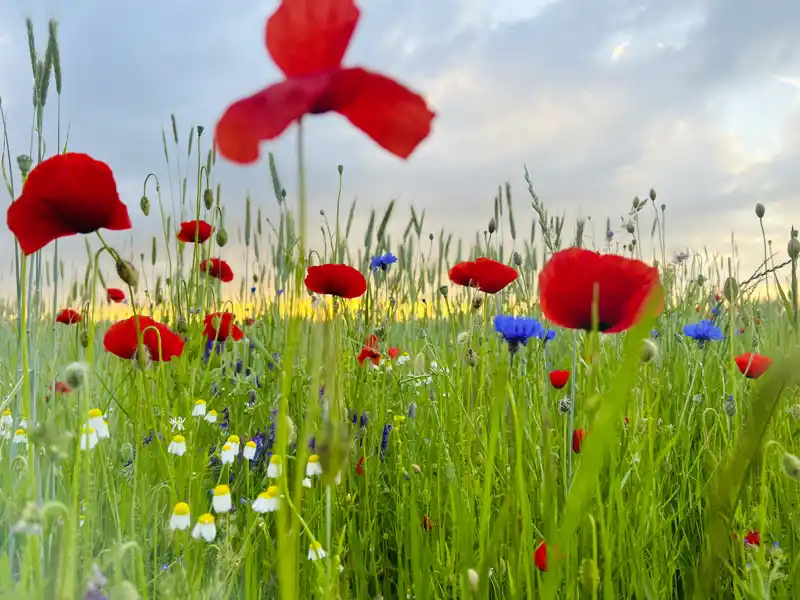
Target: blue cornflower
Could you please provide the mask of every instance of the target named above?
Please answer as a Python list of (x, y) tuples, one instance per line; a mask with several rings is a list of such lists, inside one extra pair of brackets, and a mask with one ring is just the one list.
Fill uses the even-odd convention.
[(658, 330), (657, 329), (653, 329), (652, 331), (651, 329), (650, 336), (651, 338), (655, 339), (659, 338), (660, 334)]
[(556, 337), (556, 331), (548, 328), (542, 339), (543, 339), (544, 344), (545, 343), (552, 340)]
[(277, 296), (280, 296), (284, 294), (284, 290), (281, 288), (282, 289), (278, 289), (276, 293)]
[(713, 306), (711, 310), (711, 314), (715, 316), (720, 314), (721, 312), (721, 308), (718, 306)]
[(363, 412), (360, 418), (360, 427), (362, 428), (366, 428), (368, 424), (368, 414)]
[(721, 329), (712, 323), (710, 320), (704, 319), (699, 322), (684, 326), (683, 331), (684, 335), (697, 341), (700, 346), (704, 345), (708, 341), (719, 341), (724, 339), (724, 335)]
[(380, 449), (380, 460), (383, 461), (385, 453), (388, 448), (389, 442), (389, 435), (392, 430), (392, 424), (385, 424), (383, 429), (381, 442)]
[(254, 286), (250, 288), (250, 290), (251, 294), (255, 294), (256, 292), (256, 287)]
[(386, 253), (385, 255), (379, 256), (375, 256), (371, 257), (370, 267), (374, 273), (380, 270), (387, 271), (388, 267), (392, 264), (397, 263), (397, 257), (391, 253)]
[(494, 325), (495, 329), (508, 343), (509, 349), (512, 354), (518, 351), (520, 345), (527, 345), (529, 338), (544, 338), (547, 334), (544, 328), (540, 322), (534, 318), (522, 317), (517, 317), (505, 315), (497, 315), (494, 319)]

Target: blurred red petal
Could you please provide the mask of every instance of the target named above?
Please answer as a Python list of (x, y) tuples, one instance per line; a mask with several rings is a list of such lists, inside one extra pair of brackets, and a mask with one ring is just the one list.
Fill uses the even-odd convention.
[(235, 341), (241, 340), (244, 335), (243, 331), (234, 323), (235, 316), (229, 312), (216, 312), (206, 316), (204, 320), (204, 335), (210, 340), (214, 340), (223, 342), (231, 338)]
[(107, 299), (112, 302), (119, 303), (125, 300), (126, 296), (122, 290), (115, 288), (107, 288)]
[(152, 361), (170, 361), (173, 357), (181, 355), (184, 347), (184, 342), (181, 336), (173, 332), (165, 325), (145, 316), (139, 316), (129, 318), (113, 324), (106, 332), (104, 338), (104, 346), (107, 351), (121, 358), (130, 359), (134, 357), (138, 349), (137, 328), (137, 320), (142, 336), (142, 342)]
[(394, 347), (387, 349), (387, 353), (390, 359), (394, 360), (400, 353), (400, 349), (395, 347)]
[(81, 315), (76, 311), (72, 309), (64, 309), (59, 312), (56, 318), (56, 322), (64, 324), (74, 324), (80, 322), (82, 319)]
[(755, 379), (760, 377), (768, 370), (772, 363), (772, 359), (763, 355), (751, 353), (745, 353), (734, 358), (736, 364), (741, 373), (746, 377), (751, 379)]
[(337, 296), (343, 298), (354, 298), (359, 297), (365, 293), (367, 285), (366, 280), (360, 272), (352, 267), (342, 264), (326, 264), (318, 266), (309, 267), (305, 281), (307, 289), (318, 294)]
[(40, 163), (30, 172), (20, 197), (9, 206), (7, 214), (7, 224), (18, 240), (21, 248), (26, 255), (37, 251), (55, 239), (72, 235), (90, 233), (102, 228), (113, 230), (123, 230), (132, 228), (126, 206), (120, 200), (114, 176), (108, 165), (85, 154), (66, 153), (54, 156)]
[(580, 453), (582, 444), (585, 437), (585, 433), (583, 429), (577, 429), (573, 431), (572, 438), (572, 449), (574, 453)]
[(284, 0), (266, 23), (266, 44), (271, 57), (287, 78), (305, 76), (336, 69), (340, 66), (359, 18), (360, 13), (353, 0)]
[(401, 158), (407, 159), (416, 148), (430, 133), (435, 114), (429, 109), (423, 97), (388, 77), (360, 68), (347, 68), (335, 73), (322, 104), (316, 109), (333, 110), (345, 116), (352, 124), (365, 133), (383, 148)]
[(549, 373), (549, 378), (552, 386), (556, 389), (562, 389), (567, 383), (569, 379), (570, 374), (570, 370), (554, 370)]
[(547, 570), (547, 547), (545, 542), (541, 542), (534, 552), (534, 562), (536, 567), (541, 571), (546, 572)]
[(452, 282), (462, 286), (475, 287), (484, 292), (492, 294), (499, 292), (517, 279), (518, 275), (517, 271), (511, 267), (488, 258), (481, 257), (472, 262), (464, 262), (454, 265), (449, 272), (449, 276)]
[(200, 265), (200, 270), (210, 276), (220, 280), (223, 282), (231, 282), (234, 278), (234, 274), (229, 264), (221, 259), (213, 258), (204, 260)]
[(199, 243), (203, 243), (210, 238), (215, 228), (205, 221), (201, 220), (194, 220), (186, 222), (182, 222), (180, 230), (177, 235), (178, 239), (184, 242), (189, 243), (195, 242)]

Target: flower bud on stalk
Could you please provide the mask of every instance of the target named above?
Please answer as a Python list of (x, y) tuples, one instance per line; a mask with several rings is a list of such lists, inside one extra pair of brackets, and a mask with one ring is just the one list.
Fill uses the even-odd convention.
[(142, 212), (145, 216), (149, 216), (150, 212), (150, 202), (148, 196), (142, 196), (140, 200), (140, 207)]
[(138, 274), (133, 264), (128, 261), (119, 258), (116, 263), (116, 271), (121, 280), (134, 289), (138, 286)]

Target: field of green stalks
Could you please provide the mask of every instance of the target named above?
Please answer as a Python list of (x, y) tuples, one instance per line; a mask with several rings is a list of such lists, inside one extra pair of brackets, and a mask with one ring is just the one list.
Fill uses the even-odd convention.
[[(747, 235), (764, 235), (764, 254), (755, 273), (741, 273), (733, 239), (729, 257), (670, 249), (663, 200), (653, 189), (623, 208), (623, 224), (592, 233), (586, 222), (568, 223), (554, 202), (537, 197), (528, 172), (497, 190), (492, 221), (470, 241), (429, 227), (423, 211), (394, 204), (371, 214), (363, 241), (350, 234), (356, 208), (340, 197), (319, 216), (306, 214), (305, 180), (317, 174), (300, 169), (301, 182), (282, 181), (272, 155), (267, 155), (274, 190), (268, 203), (223, 196), (211, 126), (181, 126), (173, 115), (163, 134), (164, 163), (142, 174), (143, 197), (122, 199), (136, 222), (154, 220), (162, 233), (145, 246), (109, 246), (100, 227), (64, 219), (86, 243), (85, 275), (74, 278), (59, 256), (59, 237), (38, 248), (10, 208), (5, 236), (15, 236), (14, 274), (0, 322), (0, 598), (70, 600), (319, 598), (502, 598), (621, 599), (800, 598), (800, 459), (795, 457), (800, 421), (796, 232), (764, 232), (760, 204)], [(10, 205), (39, 202), (34, 227), (44, 228), (53, 193), (34, 196), (54, 178), (59, 160), (85, 161), (72, 153), (59, 114), (62, 83), (55, 21), (42, 45), (28, 22), (35, 91), (30, 148), (14, 148), (4, 134), (1, 165)], [(60, 180), (55, 192), (76, 199), (91, 185)], [(303, 231), (321, 226), (323, 243), (313, 245)], [(566, 255), (580, 257), (575, 269), (556, 266)], [(340, 183), (358, 165), (339, 166)], [(99, 169), (97, 163), (71, 162), (71, 168)], [(591, 267), (611, 254), (617, 266)], [(313, 135), (299, 127), (288, 135)]]

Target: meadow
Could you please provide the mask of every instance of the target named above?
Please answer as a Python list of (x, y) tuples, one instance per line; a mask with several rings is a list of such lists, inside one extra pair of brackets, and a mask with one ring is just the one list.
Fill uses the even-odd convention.
[[(729, 256), (669, 249), (665, 202), (651, 189), (621, 208), (619, 225), (568, 221), (534, 190), (534, 172), (497, 188), (491, 219), (472, 241), (429, 228), (424, 211), (389, 203), (382, 212), (372, 211), (363, 241), (351, 233), (356, 207), (341, 196), (350, 165), (339, 166), (338, 200), (319, 215), (308, 215), (302, 143), (314, 135), (307, 115), (338, 111), (388, 152), (405, 159), (430, 133), (434, 114), (422, 97), (387, 78), (340, 62), (360, 13), (351, 0), (323, 0), (327, 10), (304, 12), (301, 0), (284, 0), (267, 23), (267, 47), (287, 79), (229, 106), (215, 127), (181, 126), (174, 115), (163, 133), (164, 163), (142, 177), (143, 197), (120, 199), (110, 167), (70, 146), (61, 124), (62, 81), (56, 21), (50, 22), (45, 44), (27, 22), (34, 86), (30, 148), (12, 149), (3, 112), (2, 171), (9, 197), (6, 234), (15, 238), (16, 297), (2, 305), (0, 440), (0, 597), (17, 599), (496, 598), (795, 598), (800, 592), (798, 503), (800, 407), (798, 368), (797, 232), (764, 232), (765, 205), (754, 207), (753, 230), (763, 235), (764, 254), (755, 273), (741, 273), (734, 237)], [(219, 160), (248, 164), (259, 158), (259, 143), (282, 135), (298, 137), (298, 182), (283, 181), (271, 153), (266, 155), (273, 185), (271, 205), (225, 195), (215, 170)], [(162, 231), (145, 247), (107, 245), (102, 230), (126, 231), (136, 210)], [(74, 279), (59, 256), (59, 238), (82, 235), (86, 245), (85, 275)], [(310, 247), (306, 230), (321, 226), (322, 246)], [(57, 140), (43, 138), (45, 118), (56, 120)]]

